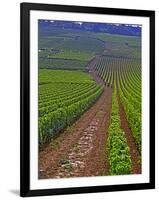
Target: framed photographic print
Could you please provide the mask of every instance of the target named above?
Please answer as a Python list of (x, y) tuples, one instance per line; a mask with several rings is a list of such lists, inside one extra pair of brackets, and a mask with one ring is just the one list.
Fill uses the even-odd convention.
[(21, 8), (21, 179), (20, 190), (21, 196), (47, 195), (128, 190), (151, 189), (155, 188), (155, 11), (92, 7), (22, 3)]

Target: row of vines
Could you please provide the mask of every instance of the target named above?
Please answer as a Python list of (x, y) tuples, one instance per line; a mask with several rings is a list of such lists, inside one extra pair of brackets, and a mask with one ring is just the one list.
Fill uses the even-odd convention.
[(109, 133), (108, 142), (109, 159), (110, 167), (110, 173), (111, 175), (115, 175), (130, 174), (132, 165), (130, 155), (130, 150), (126, 140), (125, 134), (123, 130), (121, 129), (120, 125), (120, 121), (119, 108), (117, 96), (116, 84), (114, 84), (114, 90), (112, 98), (112, 105), (111, 120), (108, 132)]
[(108, 149), (110, 169), (110, 174), (114, 175), (119, 174), (129, 174), (131, 169), (131, 162), (129, 148), (127, 144), (126, 138), (124, 133), (120, 126), (121, 126), (120, 118), (119, 113), (118, 96), (122, 104), (123, 104), (126, 115), (128, 121), (129, 127), (132, 131), (133, 137), (137, 147), (139, 153), (141, 156), (141, 131), (142, 127), (141, 118), (141, 110), (142, 112), (141, 105), (141, 64), (139, 59), (113, 58), (105, 56), (101, 56), (101, 57), (97, 59), (94, 69), (98, 75), (104, 80), (105, 84), (113, 88), (112, 107), (111, 120), (109, 130), (108, 145)]
[[(39, 118), (38, 116), (39, 124), (38, 122), (39, 128), (39, 144), (42, 145), (48, 141), (54, 136), (56, 135), (65, 128), (69, 126), (85, 112), (97, 99), (103, 91), (103, 87), (99, 86), (93, 81), (88, 79), (88, 81), (81, 81), (81, 74), (75, 71), (75, 75), (77, 76), (76, 81), (71, 82), (72, 73), (67, 74), (65, 71), (66, 76), (70, 76), (70, 81), (64, 82), (68, 78), (61, 78), (60, 82), (43, 82), (45, 77), (47, 76), (47, 72), (45, 71), (40, 79), (43, 81), (39, 85), (39, 101), (38, 105), (39, 109)], [(54, 78), (56, 73), (52, 71), (52, 79)], [(79, 75), (79, 81), (77, 80), (78, 76), (76, 73), (80, 74)], [(48, 72), (49, 77), (51, 72)]]

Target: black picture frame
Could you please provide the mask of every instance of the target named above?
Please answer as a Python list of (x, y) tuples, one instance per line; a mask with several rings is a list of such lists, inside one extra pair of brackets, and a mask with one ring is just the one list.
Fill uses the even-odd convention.
[[(145, 10), (118, 9), (116, 8), (89, 7), (78, 6), (64, 5), (59, 5), (27, 3), (21, 3), (20, 7), (21, 17), (20, 15), (21, 35), (21, 63), (20, 61), (21, 73), (20, 75), (21, 79), (20, 86), (21, 100), (20, 98), (21, 103), (20, 110), (21, 110), (20, 117), (21, 118), (20, 125), (20, 133), (21, 131), (20, 140), (20, 194), (22, 197), (35, 196), (51, 195), (68, 194), (85, 193), (104, 192), (117, 191), (130, 190), (151, 189), (155, 188), (155, 11)], [(117, 15), (132, 16), (145, 17), (149, 17), (150, 21), (150, 76), (149, 74), (150, 82), (150, 118), (149, 116), (150, 124), (150, 128), (149, 132), (150, 136), (150, 179), (149, 183), (124, 184), (120, 185), (113, 185), (93, 186), (87, 187), (51, 189), (44, 189), (30, 190), (30, 136), (29, 132), (30, 122), (30, 55), (29, 57), (30, 51), (30, 10), (56, 11), (65, 12), (90, 13), (98, 14)]]

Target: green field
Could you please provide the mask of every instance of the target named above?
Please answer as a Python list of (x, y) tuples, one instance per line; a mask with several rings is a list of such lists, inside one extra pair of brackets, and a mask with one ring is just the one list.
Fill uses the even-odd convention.
[(87, 52), (77, 51), (65, 51), (67, 50), (61, 52), (61, 53), (54, 55), (48, 55), (48, 58), (54, 58), (69, 59), (83, 61), (88, 61), (93, 58), (93, 54)]
[(87, 63), (87, 61), (82, 61), (70, 59), (59, 59), (51, 58), (53, 59), (43, 58), (39, 58), (39, 68), (42, 69), (55, 69), (72, 70), (78, 70), (85, 71), (85, 67)]
[(98, 38), (94, 37), (93, 33), (87, 32), (84, 33), (81, 31), (64, 30), (62, 31), (58, 29), (54, 29), (56, 30), (47, 30), (41, 32), (43, 33), (39, 33), (39, 43), (38, 47), (39, 51), (39, 67), (42, 68), (57, 69), (58, 67), (61, 69), (68, 69), (73, 70), (71, 69), (85, 70), (85, 67), (88, 61), (92, 59), (96, 54), (101, 53), (104, 49), (104, 45), (105, 45), (104, 41), (98, 39)]

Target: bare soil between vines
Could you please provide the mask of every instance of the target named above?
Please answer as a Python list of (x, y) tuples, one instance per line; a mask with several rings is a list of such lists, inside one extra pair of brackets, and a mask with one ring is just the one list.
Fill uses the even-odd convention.
[(39, 152), (39, 178), (55, 178), (74, 177), (93, 176), (97, 176), (108, 173), (108, 160), (106, 150), (106, 142), (108, 134), (108, 130), (110, 119), (111, 110), (112, 92), (112, 88), (108, 87), (105, 87), (104, 91), (100, 97), (92, 107), (86, 112), (70, 127), (65, 130), (59, 137), (55, 139), (46, 146), (43, 150)]
[(119, 98), (118, 99), (119, 104), (119, 108), (121, 123), (121, 128), (124, 130), (128, 145), (130, 149), (130, 153), (132, 164), (132, 174), (141, 174), (141, 162), (138, 150), (137, 149), (133, 136), (133, 134), (130, 128), (129, 127), (129, 126), (124, 108)]

